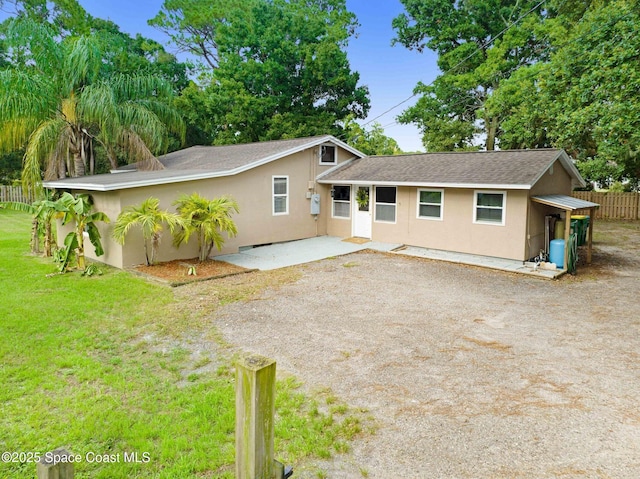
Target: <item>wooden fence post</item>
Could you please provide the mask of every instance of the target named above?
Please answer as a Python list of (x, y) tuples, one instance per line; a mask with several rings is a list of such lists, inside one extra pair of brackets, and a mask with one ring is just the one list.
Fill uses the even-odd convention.
[[(37, 464), (36, 469), (37, 479), (74, 479), (74, 463), (66, 459), (73, 455), (70, 452), (63, 448), (59, 448), (42, 457)], [(51, 462), (47, 462), (48, 457), (52, 459)]]
[(236, 479), (274, 479), (276, 471), (274, 460), (274, 434), (276, 361), (256, 354), (243, 359), (236, 368)]

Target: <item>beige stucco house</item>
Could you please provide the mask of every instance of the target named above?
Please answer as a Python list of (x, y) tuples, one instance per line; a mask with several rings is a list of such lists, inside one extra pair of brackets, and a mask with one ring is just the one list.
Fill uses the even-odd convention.
[[(323, 211), (322, 198), (328, 196), (329, 187), (316, 183), (315, 179), (336, 166), (365, 155), (333, 137), (325, 136), (224, 146), (196, 146), (168, 154), (158, 158), (165, 168), (157, 171), (138, 171), (129, 167), (106, 174), (44, 182), (45, 187), (77, 193), (88, 193), (92, 195), (96, 210), (106, 213), (111, 220), (111, 224), (98, 224), (105, 253), (98, 260), (120, 268), (127, 268), (145, 262), (142, 235), (134, 229), (129, 233), (123, 246), (116, 243), (111, 236), (113, 225), (119, 213), (128, 206), (137, 205), (150, 196), (160, 199), (160, 208), (174, 211), (172, 204), (180, 195), (196, 192), (208, 198), (228, 195), (237, 201), (240, 213), (233, 216), (239, 235), (227, 240), (221, 253), (237, 252), (240, 248), (306, 238), (327, 234), (328, 211)], [(197, 243), (193, 241), (177, 249), (173, 247), (169, 233), (165, 231), (158, 256), (159, 261), (197, 257)], [(86, 243), (86, 256), (95, 258), (91, 245)], [(64, 238), (67, 232), (63, 229), (58, 238)]]
[[(344, 237), (357, 236), (379, 241), (521, 260), (535, 256), (545, 245), (545, 217), (550, 214), (562, 214), (587, 204), (569, 204), (572, 188), (585, 183), (564, 151), (552, 149), (484, 152), (443, 153), (368, 157), (332, 136), (315, 137), (225, 146), (197, 146), (159, 157), (165, 169), (158, 171), (138, 171), (130, 168), (107, 174), (45, 182), (45, 187), (92, 194), (97, 210), (105, 212), (112, 220), (111, 224), (100, 225), (105, 253), (99, 260), (120, 268), (144, 263), (142, 236), (131, 231), (123, 247), (110, 239), (113, 222), (122, 210), (151, 196), (159, 198), (161, 207), (171, 210), (174, 202), (180, 194), (196, 192), (211, 198), (227, 194), (239, 203), (240, 213), (234, 216), (238, 229), (238, 236), (228, 240), (221, 253), (236, 252), (242, 248), (325, 235)], [(175, 250), (167, 232), (158, 255), (160, 260), (195, 258), (198, 249), (193, 243)]]

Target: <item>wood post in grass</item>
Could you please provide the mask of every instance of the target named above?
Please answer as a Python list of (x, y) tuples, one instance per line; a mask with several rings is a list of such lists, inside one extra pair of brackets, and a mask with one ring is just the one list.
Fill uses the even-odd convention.
[(256, 354), (243, 359), (238, 363), (236, 370), (236, 479), (274, 479), (276, 472), (276, 466), (274, 460), (274, 429), (276, 361)]
[(36, 469), (37, 479), (74, 479), (74, 463), (69, 459), (73, 456), (70, 452), (63, 448), (59, 448), (44, 455), (37, 464)]

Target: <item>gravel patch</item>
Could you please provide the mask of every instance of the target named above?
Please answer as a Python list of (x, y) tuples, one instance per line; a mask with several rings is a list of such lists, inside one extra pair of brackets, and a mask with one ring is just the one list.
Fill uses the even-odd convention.
[[(604, 478), (635, 479), (640, 477), (640, 355), (638, 297), (640, 290), (640, 266), (637, 242), (628, 247), (599, 245), (594, 253), (594, 267), (580, 269), (578, 276), (552, 281), (398, 255), (363, 252), (296, 267), (303, 274), (298, 281), (264, 293), (258, 300), (230, 304), (215, 311), (214, 323), (226, 340), (238, 348), (277, 359), (278, 370), (296, 375), (309, 390), (328, 388), (351, 406), (369, 410), (380, 428), (354, 442), (350, 453), (320, 464), (327, 477), (482, 478)], [(304, 467), (293, 477), (305, 477)]]

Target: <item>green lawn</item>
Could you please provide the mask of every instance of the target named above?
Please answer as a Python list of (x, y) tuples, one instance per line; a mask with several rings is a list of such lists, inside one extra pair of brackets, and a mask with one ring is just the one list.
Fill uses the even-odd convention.
[[(128, 273), (104, 267), (102, 276), (82, 277), (76, 273), (47, 276), (57, 270), (51, 260), (29, 255), (29, 216), (0, 209), (0, 398), (0, 452), (46, 452), (62, 446), (83, 458), (76, 466), (76, 478), (143, 478), (234, 477), (234, 390), (233, 369), (227, 357), (207, 371), (185, 375), (183, 371), (207, 364), (207, 357), (194, 366), (191, 352), (182, 346), (175, 333), (193, 324), (193, 334), (199, 334), (198, 325), (187, 308), (177, 307), (171, 288), (147, 282)], [(360, 420), (329, 394), (310, 399), (298, 392), (295, 381), (278, 382), (276, 449), (279, 459), (298, 466), (315, 457), (325, 457), (348, 449), (348, 440), (360, 431)], [(0, 462), (0, 478), (34, 478), (34, 463)], [(137, 453), (141, 463), (124, 462), (124, 454)], [(93, 454), (115, 461), (111, 463), (94, 461)]]

